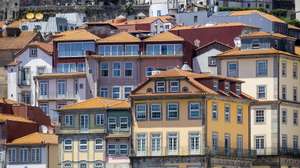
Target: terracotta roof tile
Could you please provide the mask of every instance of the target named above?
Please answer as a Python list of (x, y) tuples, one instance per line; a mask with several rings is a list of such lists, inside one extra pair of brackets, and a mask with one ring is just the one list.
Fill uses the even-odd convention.
[(77, 30), (72, 30), (64, 32), (54, 35), (54, 40), (52, 40), (58, 42), (71, 41), (93, 41), (101, 39), (97, 36), (91, 33), (84, 29), (75, 29)]
[(253, 32), (248, 34), (244, 34), (240, 36), (244, 38), (249, 38), (264, 37), (272, 37), (279, 38), (281, 39), (286, 38), (294, 40), (297, 40), (293, 37), (288, 36), (278, 33), (273, 33), (258, 31), (260, 32)]
[(228, 23), (224, 23), (214, 24), (198, 25), (183, 26), (181, 25), (176, 26), (170, 30), (178, 30), (195, 29), (200, 29), (209, 28), (228, 27), (241, 26), (248, 27), (259, 28), (257, 27), (256, 27), (242, 23), (235, 22), (232, 22)]
[(37, 34), (36, 32), (32, 32), (28, 31), (29, 32), (21, 32), (21, 34), (17, 37), (0, 37), (0, 50), (18, 50), (22, 49), (28, 44), (35, 38)]
[(10, 145), (33, 145), (50, 144), (58, 144), (58, 136), (54, 134), (48, 134), (36, 132), (31, 134), (30, 134), (16, 139), (9, 143), (7, 144)]
[(274, 49), (275, 48), (259, 49), (253, 49), (245, 50), (241, 50), (237, 48), (234, 48), (218, 55), (218, 57), (222, 57), (239, 56), (256, 55), (266, 55), (281, 54), (291, 56), (297, 56), (291, 53), (278, 50)]
[(286, 22), (280, 19), (279, 18), (267, 13), (262, 12), (257, 10), (245, 10), (243, 11), (234, 11), (230, 13), (230, 16), (242, 16), (246, 15), (257, 14), (263, 17), (268, 20), (273, 22), (286, 23)]
[(121, 32), (110, 36), (103, 39), (98, 40), (97, 42), (100, 43), (125, 43), (130, 42), (135, 43), (140, 42), (142, 41), (138, 38), (132, 35), (127, 32)]
[(170, 41), (174, 42), (176, 41), (181, 42), (185, 40), (183, 38), (176, 35), (172, 33), (168, 32), (164, 32), (159, 34), (158, 34), (145, 39), (144, 42), (161, 42)]
[(0, 98), (0, 103), (7, 104), (20, 104), (18, 102), (13, 100), (4, 98)]
[(16, 116), (13, 115), (0, 113), (0, 122), (11, 121), (21, 122), (28, 123), (35, 123), (34, 121), (28, 120), (28, 119)]
[(97, 98), (92, 98), (85, 101), (69, 105), (64, 106), (63, 109), (59, 110), (60, 111), (68, 110), (87, 109), (129, 109), (130, 107), (129, 102), (124, 100), (118, 100), (106, 98), (100, 97), (95, 97)]
[(288, 28), (291, 29), (293, 29), (300, 30), (300, 28), (296, 26), (289, 24), (288, 23)]
[(37, 47), (43, 50), (49, 54), (51, 54), (53, 51), (53, 43), (51, 42), (47, 42), (49, 43), (44, 42), (34, 41), (35, 42), (31, 42), (28, 46), (33, 47)]

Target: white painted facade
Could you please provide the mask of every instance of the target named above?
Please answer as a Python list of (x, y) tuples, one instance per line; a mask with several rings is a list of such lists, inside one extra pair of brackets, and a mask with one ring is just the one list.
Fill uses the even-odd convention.
[(160, 16), (167, 15), (168, 13), (168, 8), (167, 4), (152, 4), (151, 6), (150, 4), (149, 11), (149, 16)]
[[(8, 66), (7, 71), (7, 80), (8, 90), (7, 97), (10, 99), (17, 101), (21, 100), (20, 95), (23, 92), (30, 92), (30, 96), (31, 98), (30, 103), (32, 106), (36, 106), (35, 99), (35, 93), (36, 87), (34, 81), (34, 77), (38, 75), (39, 73), (38, 74), (39, 69), (43, 69), (44, 73), (51, 73), (52, 71), (52, 56), (47, 53), (39, 48), (36, 48), (37, 53), (35, 57), (31, 57), (30, 54), (32, 48), (28, 47), (25, 51), (23, 51), (20, 55), (15, 58), (16, 62), (20, 62), (19, 64), (11, 66)], [(18, 71), (23, 68), (29, 68), (29, 85), (25, 85), (19, 84), (20, 76)]]
[(217, 75), (217, 66), (210, 66), (209, 63), (209, 58), (217, 56), (217, 55), (222, 53), (223, 52), (217, 49), (214, 48), (204, 53), (200, 54), (193, 58), (193, 71), (197, 73), (205, 72), (209, 72), (215, 75)]

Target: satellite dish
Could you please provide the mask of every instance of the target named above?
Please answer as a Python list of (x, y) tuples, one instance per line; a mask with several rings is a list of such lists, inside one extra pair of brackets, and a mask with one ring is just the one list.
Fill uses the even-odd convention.
[(41, 13), (37, 13), (36, 12), (35, 17), (37, 20), (42, 20), (43, 18), (43, 14)]
[(27, 13), (26, 15), (26, 19), (33, 19), (34, 18), (34, 14), (32, 13)]

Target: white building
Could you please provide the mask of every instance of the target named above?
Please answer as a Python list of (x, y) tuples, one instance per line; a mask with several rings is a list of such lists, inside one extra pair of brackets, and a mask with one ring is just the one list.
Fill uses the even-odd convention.
[(37, 105), (35, 101), (36, 96), (35, 89), (36, 91), (36, 86), (34, 81), (34, 77), (41, 74), (46, 73), (52, 73), (52, 44), (41, 42), (33, 42), (28, 45), (22, 50), (18, 53), (14, 61), (7, 65), (7, 85), (8, 89), (7, 92), (7, 97), (10, 99), (28, 104), (35, 106)]

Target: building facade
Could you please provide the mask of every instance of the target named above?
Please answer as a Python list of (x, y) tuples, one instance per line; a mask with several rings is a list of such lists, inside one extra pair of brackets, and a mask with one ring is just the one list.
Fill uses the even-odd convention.
[[(296, 158), (299, 152), (298, 141), (300, 127), (298, 126), (299, 96), (298, 88), (300, 83), (299, 78), (299, 56), (295, 54), (294, 47), (295, 39), (281, 34), (273, 33), (258, 32), (242, 36), (242, 44), (240, 49), (233, 49), (217, 56), (220, 64), (219, 74), (225, 75), (231, 77), (237, 77), (245, 82), (243, 88), (247, 94), (255, 98), (259, 101), (251, 106), (251, 148), (256, 150), (258, 155), (263, 155), (261, 158), (272, 155), (283, 156), (288, 155)], [(288, 166), (296, 166), (298, 161), (290, 162), (283, 161), (279, 163), (273, 160), (275, 165)]]
[(91, 168), (98, 167), (96, 168), (113, 167), (129, 167), (129, 163), (128, 154), (130, 150), (130, 122), (129, 103), (125, 101), (101, 98), (94, 98), (81, 102), (65, 106), (63, 109), (59, 110), (61, 121), (60, 127), (56, 130), (59, 137), (59, 163), (60, 167), (65, 168), (69, 167), (80, 168), (84, 167)]
[[(132, 92), (131, 98), (133, 122), (132, 136), (133, 152), (131, 159), (134, 167), (176, 167), (207, 167), (232, 166), (251, 167), (251, 156), (249, 152), (250, 145), (249, 136), (250, 132), (249, 123), (249, 107), (250, 99), (241, 92), (241, 81), (208, 74), (199, 74), (176, 68), (170, 70), (157, 72), (145, 82)], [(247, 156), (249, 160), (242, 159)]]

